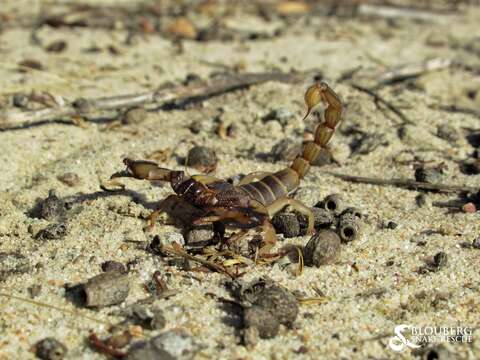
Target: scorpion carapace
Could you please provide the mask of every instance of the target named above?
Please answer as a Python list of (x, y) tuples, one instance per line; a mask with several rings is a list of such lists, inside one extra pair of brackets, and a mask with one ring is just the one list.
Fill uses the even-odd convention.
[[(193, 224), (204, 224), (219, 221), (232, 227), (247, 229), (261, 226), (264, 230), (262, 251), (267, 251), (276, 241), (276, 235), (273, 227), (270, 222), (271, 217), (288, 205), (308, 217), (307, 233), (311, 234), (314, 230), (313, 214), (309, 208), (289, 196), (298, 186), (300, 181), (307, 173), (311, 164), (319, 155), (329, 142), (341, 118), (342, 110), (342, 105), (338, 95), (324, 82), (313, 85), (307, 89), (304, 97), (307, 107), (305, 118), (310, 114), (311, 109), (321, 102), (325, 103), (324, 122), (318, 125), (315, 132), (314, 141), (309, 142), (305, 145), (301, 154), (295, 158), (290, 167), (286, 168), (275, 173), (253, 173), (244, 177), (239, 184), (235, 186), (224, 180), (207, 175), (186, 176), (183, 171), (175, 171), (159, 167), (156, 163), (149, 161), (124, 159), (128, 174), (121, 173), (113, 174), (111, 179), (122, 176), (128, 176), (140, 179), (170, 182), (172, 188), (179, 198), (204, 211), (204, 215), (196, 220)], [(149, 228), (153, 227), (158, 216), (163, 210), (161, 204), (158, 210), (154, 211), (149, 218)]]

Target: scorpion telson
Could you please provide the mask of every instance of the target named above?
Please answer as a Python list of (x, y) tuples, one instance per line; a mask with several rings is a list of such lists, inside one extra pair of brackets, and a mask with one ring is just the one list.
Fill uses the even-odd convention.
[[(307, 108), (306, 118), (314, 107), (321, 102), (325, 103), (324, 122), (318, 125), (315, 131), (314, 140), (305, 145), (301, 154), (295, 158), (289, 167), (274, 173), (259, 172), (250, 174), (244, 177), (236, 187), (224, 180), (206, 175), (185, 176), (185, 172), (171, 170), (159, 167), (156, 163), (149, 161), (124, 159), (128, 174), (120, 173), (112, 175), (111, 179), (124, 176), (128, 176), (140, 179), (169, 182), (177, 197), (204, 211), (204, 215), (196, 220), (193, 224), (203, 224), (219, 221), (229, 226), (244, 229), (261, 226), (264, 231), (263, 237), (264, 241), (262, 251), (267, 251), (276, 241), (276, 235), (270, 220), (273, 215), (289, 205), (308, 218), (307, 234), (311, 234), (314, 230), (313, 214), (310, 209), (297, 200), (288, 196), (298, 188), (300, 180), (307, 174), (311, 164), (326, 147), (333, 135), (336, 127), (341, 119), (342, 105), (338, 95), (324, 82), (312, 85), (308, 88), (304, 97)], [(161, 205), (158, 210), (154, 211), (149, 218), (149, 229), (153, 228), (159, 213), (163, 211)]]

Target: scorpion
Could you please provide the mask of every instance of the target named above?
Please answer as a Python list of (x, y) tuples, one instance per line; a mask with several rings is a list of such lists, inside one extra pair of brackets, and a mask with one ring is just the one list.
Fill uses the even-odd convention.
[[(276, 233), (270, 219), (287, 205), (307, 217), (307, 235), (312, 235), (314, 231), (314, 219), (312, 211), (301, 202), (291, 197), (298, 187), (301, 179), (306, 175), (312, 163), (326, 147), (332, 137), (341, 118), (343, 108), (339, 97), (324, 81), (314, 84), (307, 89), (304, 96), (304, 100), (307, 106), (307, 112), (303, 119), (307, 118), (313, 108), (322, 102), (326, 105), (324, 112), (324, 121), (317, 125), (314, 136), (314, 140), (306, 143), (302, 151), (293, 161), (290, 166), (274, 173), (256, 172), (246, 175), (237, 185), (233, 185), (229, 182), (209, 175), (200, 174), (191, 176), (186, 175), (186, 171), (179, 171), (162, 168), (155, 162), (144, 160), (133, 160), (127, 157), (123, 161), (128, 170), (113, 174), (110, 181), (115, 182), (117, 177), (131, 177), (143, 180), (169, 182), (175, 194), (170, 195), (188, 203), (201, 210), (203, 214), (192, 223), (196, 225), (202, 225), (217, 222), (234, 229), (240, 229), (239, 233), (232, 235), (228, 241), (236, 237), (237, 240), (246, 233), (248, 229), (257, 228), (263, 231), (263, 239), (258, 254), (266, 254), (276, 242)], [(164, 209), (160, 206), (149, 216), (147, 230), (153, 229), (155, 222)]]

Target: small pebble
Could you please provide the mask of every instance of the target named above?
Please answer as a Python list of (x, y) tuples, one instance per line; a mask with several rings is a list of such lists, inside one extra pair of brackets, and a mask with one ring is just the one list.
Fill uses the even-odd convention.
[(18, 93), (13, 95), (13, 106), (20, 108), (25, 108), (28, 106), (29, 102), (29, 98), (27, 95), (20, 93)]
[(101, 307), (113, 305), (121, 303), (127, 298), (130, 290), (130, 284), (128, 275), (118, 271), (110, 271), (98, 275), (89, 279), (86, 283), (82, 285), (82, 289), (84, 297), (84, 305), (88, 307)]
[(54, 220), (63, 217), (65, 214), (65, 202), (58, 198), (54, 190), (50, 190), (48, 197), (43, 200), (40, 205), (40, 217), (47, 220)]
[(67, 352), (67, 349), (64, 344), (63, 344), (54, 338), (48, 337), (40, 341), (35, 344), (35, 352), (37, 357), (44, 360), (60, 360), (64, 358)]
[(101, 264), (101, 267), (104, 272), (115, 271), (126, 273), (127, 271), (126, 266), (121, 263), (116, 261), (110, 260), (108, 261), (106, 261)]
[(294, 141), (290, 139), (283, 139), (275, 144), (272, 148), (270, 152), (273, 161), (291, 161), (295, 159), (299, 155), (302, 150), (302, 144)]
[(475, 213), (477, 210), (475, 204), (472, 202), (468, 202), (462, 206), (462, 211), (465, 213)]
[(166, 332), (151, 339), (150, 341), (132, 345), (125, 359), (128, 360), (156, 360), (160, 359), (171, 360), (191, 360), (203, 347), (196, 339), (182, 331), (171, 330)]
[(67, 47), (67, 43), (63, 40), (58, 40), (49, 44), (45, 49), (48, 52), (57, 52), (55, 53), (63, 52)]
[(458, 132), (455, 127), (449, 124), (442, 124), (437, 127), (437, 135), (440, 139), (441, 138), (450, 142), (454, 142), (458, 141), (460, 137)]
[(300, 225), (296, 215), (292, 213), (277, 213), (272, 219), (272, 223), (277, 233), (283, 234), (285, 238), (289, 238), (299, 236), (300, 232)]
[(334, 232), (330, 230), (321, 230), (309, 240), (304, 249), (303, 253), (305, 265), (319, 267), (323, 265), (332, 263), (339, 257), (341, 246), (341, 241), (338, 235)]
[(415, 197), (415, 200), (418, 207), (423, 207), (429, 205), (428, 198), (425, 194), (420, 194)]
[(148, 112), (143, 108), (139, 107), (137, 108), (132, 108), (126, 111), (121, 118), (122, 123), (125, 124), (137, 124), (143, 122), (148, 116)]
[(398, 224), (396, 222), (392, 221), (388, 221), (386, 225), (387, 228), (392, 230), (397, 228)]
[(476, 249), (480, 249), (480, 236), (478, 237), (477, 238), (473, 240), (472, 245), (472, 247)]
[(67, 185), (71, 187), (73, 187), (79, 185), (80, 181), (80, 180), (79, 176), (75, 173), (71, 172), (67, 172), (63, 174), (58, 176), (57, 179)]
[(60, 223), (54, 223), (49, 225), (45, 228), (37, 233), (35, 237), (38, 240), (42, 241), (59, 239), (64, 237), (67, 233), (67, 228), (66, 224)]
[(415, 177), (416, 181), (421, 182), (431, 183), (433, 184), (441, 182), (442, 178), (442, 175), (440, 170), (436, 168), (430, 168), (420, 167), (415, 170)]
[(188, 127), (190, 131), (194, 134), (199, 134), (204, 128), (202, 121), (198, 120), (194, 120)]
[(279, 323), (290, 327), (295, 321), (298, 315), (299, 307), (296, 297), (287, 289), (274, 285), (265, 288), (259, 295), (257, 299), (253, 304), (253, 307), (259, 307), (270, 310)]
[(442, 251), (439, 251), (434, 257), (433, 261), (433, 265), (438, 268), (440, 268), (446, 266), (448, 257), (446, 253)]
[(218, 162), (217, 156), (214, 150), (210, 148), (202, 146), (196, 146), (189, 150), (187, 157), (187, 165), (197, 169), (201, 171), (209, 172), (215, 169)]
[(287, 108), (282, 108), (282, 107), (273, 110), (269, 113), (262, 119), (265, 121), (270, 121), (275, 120), (279, 122), (284, 128), (294, 116), (294, 114)]
[(210, 242), (211, 242), (215, 235), (212, 224), (207, 225), (197, 226), (187, 231), (184, 237), (187, 246), (191, 246), (195, 247), (200, 246), (204, 246)]

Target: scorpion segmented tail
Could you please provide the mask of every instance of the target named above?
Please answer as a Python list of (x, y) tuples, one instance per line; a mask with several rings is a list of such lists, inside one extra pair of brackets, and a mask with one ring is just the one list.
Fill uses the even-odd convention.
[(324, 114), (325, 121), (316, 128), (314, 141), (307, 143), (303, 149), (302, 153), (293, 161), (290, 167), (264, 177), (260, 180), (240, 186), (250, 197), (265, 205), (271, 204), (276, 200), (286, 196), (297, 188), (300, 180), (305, 176), (309, 169), (311, 164), (326, 147), (334, 133), (336, 127), (341, 119), (342, 106), (338, 95), (325, 83), (320, 83), (312, 86), (305, 92), (305, 101), (308, 108), (307, 113), (304, 118), (308, 116), (312, 108), (322, 101), (327, 104)]
[(300, 179), (304, 177), (308, 171), (312, 162), (316, 160), (319, 155), (329, 142), (333, 135), (336, 127), (341, 120), (342, 106), (341, 102), (338, 96), (327, 84), (323, 82), (312, 86), (306, 91), (305, 98), (308, 108), (305, 118), (309, 114), (311, 109), (321, 101), (324, 101), (327, 105), (324, 114), (325, 121), (316, 127), (314, 141), (307, 143), (303, 149), (302, 154), (297, 157), (290, 166), (298, 175)]

